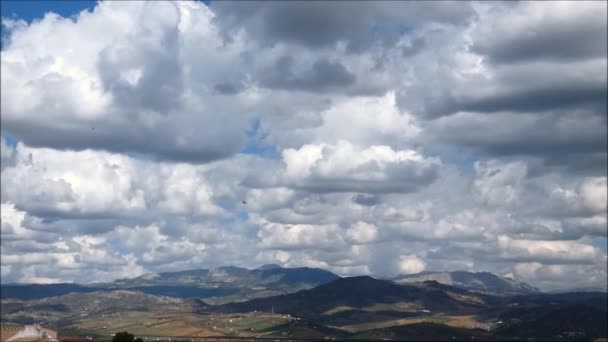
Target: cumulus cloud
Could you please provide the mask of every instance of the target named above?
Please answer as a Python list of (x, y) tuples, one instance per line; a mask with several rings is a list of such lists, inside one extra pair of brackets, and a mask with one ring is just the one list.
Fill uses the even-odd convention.
[(419, 258), (415, 255), (407, 255), (399, 257), (399, 265), (400, 271), (404, 274), (409, 274), (418, 273), (424, 271), (426, 264), (423, 260)]
[[(51, 14), (28, 25), (10, 27), (10, 40), (2, 49), (2, 131), (33, 146), (47, 146), (52, 148), (81, 150), (93, 148), (117, 152), (136, 152), (163, 159), (202, 162), (228, 157), (243, 147), (247, 116), (243, 109), (251, 100), (251, 94), (241, 96), (246, 101), (230, 101), (213, 95), (213, 78), (222, 76), (190, 72), (215, 57), (185, 46), (193, 41), (221, 49), (221, 40), (210, 24), (213, 13), (202, 4), (170, 2), (118, 4), (101, 2), (91, 12), (83, 11), (74, 21)], [(230, 120), (215, 120), (218, 110)], [(101, 29), (105, 32), (102, 38), (98, 34)]]
[(139, 266), (133, 256), (120, 254), (111, 250), (100, 248), (105, 240), (85, 235), (77, 235), (72, 238), (68, 235), (57, 231), (39, 231), (30, 227), (26, 224), (26, 213), (17, 209), (12, 204), (2, 203), (2, 260), (3, 276), (14, 281), (29, 283), (33, 282), (54, 283), (76, 279), (83, 281), (96, 281), (109, 280), (121, 275), (125, 276), (133, 272), (140, 272), (144, 269)]
[(201, 175), (202, 169), (194, 165), (157, 163), (133, 159), (123, 155), (88, 150), (79, 152), (32, 148), (19, 144), (15, 149), (16, 165), (2, 170), (2, 199), (14, 204), (19, 208), (33, 214), (39, 214), (47, 216), (80, 218), (119, 217), (139, 215), (149, 215), (150, 211), (154, 212), (184, 215), (207, 216), (222, 215), (223, 210), (211, 200), (211, 191)]
[(218, 12), (218, 23), (229, 32), (237, 32), (243, 30), (252, 36), (252, 39), (267, 43), (286, 43), (315, 48), (332, 47), (341, 42), (346, 43), (348, 50), (361, 52), (366, 48), (379, 43), (388, 45), (396, 41), (399, 37), (401, 25), (408, 24), (447, 23), (454, 24), (466, 21), (475, 14), (470, 4), (458, 4), (450, 2), (429, 3), (422, 1), (395, 4), (382, 1), (364, 2), (354, 7), (336, 0), (320, 3), (299, 1), (288, 4), (261, 2), (242, 4), (223, 2), (214, 8)]
[(378, 229), (373, 225), (363, 222), (357, 222), (349, 228), (346, 232), (347, 238), (355, 244), (363, 244), (368, 243), (375, 242), (378, 236)]
[(507, 236), (499, 236), (498, 241), (498, 245), (501, 250), (500, 258), (515, 260), (529, 261), (536, 260), (540, 262), (552, 264), (569, 263), (592, 263), (596, 258), (600, 257), (600, 252), (595, 247), (582, 243), (574, 241), (553, 241), (531, 240), (520, 240), (512, 239)]
[[(597, 289), (606, 288), (606, 272), (601, 263), (597, 265), (590, 265), (586, 266), (580, 265), (545, 265), (535, 262), (529, 263), (519, 263), (514, 266), (514, 276), (519, 279), (537, 284), (542, 288), (548, 288), (562, 291), (576, 289), (589, 289), (589, 283), (594, 285), (590, 287)], [(562, 283), (565, 277), (572, 279), (566, 284)], [(606, 260), (601, 261), (605, 264)]]
[[(433, 121), (428, 127), (429, 133), (439, 141), (450, 144), (455, 144), (470, 147), (489, 155), (529, 155), (545, 157), (553, 160), (577, 154), (592, 156), (606, 151), (606, 143), (604, 138), (607, 133), (605, 120), (600, 117), (591, 116), (582, 122), (576, 112), (558, 116), (548, 114), (526, 113), (501, 113), (490, 116), (484, 114), (465, 112), (456, 114)], [(600, 160), (597, 164), (602, 165)]]
[(14, 164), (15, 160), (15, 149), (7, 144), (7, 143), (3, 137), (0, 137), (0, 169), (3, 169), (8, 166), (12, 166)]
[(606, 158), (606, 3), (595, 2), (547, 4), (542, 2), (484, 3), (374, 1), (351, 4), (340, 2), (247, 3), (215, 2), (103, 2), (69, 19), (52, 13), (29, 23), (17, 18), (3, 18), (1, 121), (1, 273), (3, 282), (105, 281), (150, 272), (229, 265), (253, 267), (272, 262), (287, 266), (321, 267), (345, 275), (369, 274), (381, 277), (432, 270), (472, 270), (508, 274), (546, 289), (573, 286), (606, 286)]
[[(399, 107), (425, 119), (422, 124), (428, 129), (423, 138), (432, 144), (443, 142), (438, 148), (459, 145), (478, 155), (491, 156), (532, 156), (540, 158), (550, 167), (559, 166), (573, 172), (592, 170), (597, 175), (606, 174), (606, 93), (607, 89), (605, 44), (606, 20), (605, 4), (585, 2), (579, 6), (569, 3), (562, 3), (555, 8), (533, 3), (482, 5), (476, 6), (478, 17), (474, 24), (460, 31), (447, 30), (425, 35), (427, 47), (409, 59), (412, 66), (405, 75), (396, 97)], [(565, 52), (559, 39), (571, 41), (571, 49)]]
[[(596, 3), (589, 0), (575, 3), (561, 2), (551, 7), (532, 2), (519, 4), (511, 8), (500, 8), (490, 13), (491, 18), (481, 23), (474, 31), (478, 38), (473, 44), (473, 51), (489, 56), (492, 61), (497, 63), (514, 62), (529, 60), (564, 60), (594, 58), (603, 58), (606, 54), (606, 45), (597, 42), (607, 41), (606, 29), (607, 11), (605, 3)], [(564, 50), (565, 45), (570, 47)]]
[(294, 225), (285, 225), (261, 221), (260, 225), (260, 229), (258, 233), (261, 247), (289, 250), (289, 249), (310, 248), (339, 248), (342, 242), (339, 234), (341, 230), (337, 225), (304, 225), (300, 224)]
[(285, 166), (284, 176), (286, 183), (294, 187), (314, 192), (359, 192), (370, 193), (413, 192), (430, 183), (437, 177), (440, 161), (435, 158), (425, 157), (413, 150), (394, 150), (388, 146), (371, 146), (362, 150), (345, 141), (341, 141), (334, 145), (306, 145), (297, 150), (293, 149), (284, 150), (282, 155)]
[[(401, 111), (396, 104), (396, 97), (394, 92), (390, 92), (377, 97), (355, 95), (351, 97), (340, 96), (335, 98), (326, 105), (322, 105), (317, 108), (309, 109), (305, 102), (296, 106), (306, 108), (305, 112), (299, 112), (293, 116), (285, 117), (284, 112), (281, 116), (269, 115), (261, 118), (261, 125), (268, 141), (282, 147), (288, 147), (293, 148), (312, 143), (316, 144), (327, 143), (335, 144), (342, 140), (348, 141), (354, 144), (363, 146), (376, 145), (386, 145), (398, 147), (411, 147), (416, 141), (417, 137), (421, 131), (419, 124), (411, 113)], [(283, 99), (279, 97), (273, 105), (283, 106)], [(288, 107), (293, 106), (293, 98), (291, 103), (287, 102), (284, 111), (291, 112)], [(315, 101), (311, 98), (304, 97), (308, 100)]]
[(500, 206), (506, 204), (518, 202), (520, 194), (517, 194), (521, 187), (520, 185), (526, 176), (527, 169), (525, 164), (517, 162), (505, 165), (495, 165), (498, 163), (490, 161), (486, 163), (476, 163), (475, 168), (477, 176), (474, 182), (474, 189), (482, 203), (487, 204)]
[(584, 204), (588, 209), (593, 211), (599, 214), (601, 213), (605, 213), (608, 206), (607, 204), (608, 198), (607, 187), (607, 179), (608, 178), (604, 177), (587, 178), (581, 185), (579, 191), (582, 198)]
[(303, 72), (299, 74), (295, 74), (293, 70), (293, 57), (289, 56), (284, 56), (276, 61), (276, 63), (268, 70), (264, 70), (260, 78), (260, 83), (265, 87), (289, 90), (298, 90), (318, 92), (324, 92), (339, 88), (346, 87), (354, 83), (357, 78), (345, 68), (341, 63), (324, 59), (319, 59), (312, 64), (311, 69)]
[(428, 103), (428, 114), (434, 116), (448, 115), (462, 111), (468, 111), (488, 113), (507, 111), (524, 112), (590, 106), (594, 114), (599, 115), (598, 111), (606, 108), (606, 100), (603, 96), (606, 86), (606, 76), (598, 73), (606, 69), (606, 59), (595, 59), (573, 62), (565, 64), (550, 62), (533, 62), (489, 68), (486, 75), (475, 75), (478, 77), (470, 77), (451, 89), (448, 95), (444, 97), (442, 101), (434, 103)]

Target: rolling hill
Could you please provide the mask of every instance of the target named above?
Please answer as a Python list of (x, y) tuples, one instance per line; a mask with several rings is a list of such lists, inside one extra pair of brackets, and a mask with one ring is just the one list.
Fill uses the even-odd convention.
[(86, 286), (75, 284), (9, 284), (0, 286), (0, 299), (13, 299), (28, 300), (59, 296), (71, 293), (87, 293), (102, 290), (101, 288), (90, 286)]
[(305, 290), (290, 294), (258, 299), (237, 303), (232, 303), (211, 307), (210, 311), (228, 313), (239, 313), (257, 311), (273, 312), (290, 315), (330, 325), (345, 325), (369, 321), (395, 319), (431, 314), (468, 314), (477, 312), (487, 307), (486, 301), (492, 298), (451, 287), (446, 287), (435, 282), (427, 282), (420, 284), (402, 285), (386, 280), (380, 280), (365, 276), (338, 279), (328, 284), (321, 285), (309, 290)]

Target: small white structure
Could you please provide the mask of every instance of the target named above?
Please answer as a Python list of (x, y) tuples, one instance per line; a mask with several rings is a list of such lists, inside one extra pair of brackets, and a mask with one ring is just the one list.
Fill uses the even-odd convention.
[(53, 331), (42, 327), (37, 324), (35, 325), (25, 325), (20, 328), (17, 333), (5, 340), (5, 342), (8, 342), (23, 338), (34, 339), (38, 339), (52, 341), (56, 341), (57, 334)]

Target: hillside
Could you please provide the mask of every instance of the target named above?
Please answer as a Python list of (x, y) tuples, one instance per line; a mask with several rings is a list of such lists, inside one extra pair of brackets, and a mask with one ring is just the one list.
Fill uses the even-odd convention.
[[(561, 337), (566, 338), (588, 339), (606, 337), (608, 336), (608, 327), (607, 312), (587, 305), (579, 304), (573, 304), (553, 309), (541, 308), (535, 310), (540, 311), (534, 318), (524, 316), (514, 319), (512, 323), (494, 332), (499, 336), (515, 338), (531, 338), (548, 339)], [(534, 314), (529, 311), (527, 314), (529, 316)]]
[(456, 271), (454, 272), (424, 272), (408, 275), (404, 275), (393, 278), (394, 281), (403, 284), (428, 281), (436, 281), (443, 284), (452, 286), (475, 292), (501, 296), (539, 293), (539, 290), (525, 283), (516, 281), (509, 278), (503, 277), (487, 272), (474, 272)]
[(239, 303), (231, 303), (210, 308), (212, 311), (230, 313), (260, 311), (288, 314), (331, 325), (344, 325), (368, 321), (394, 319), (439, 313), (464, 314), (476, 312), (486, 307), (486, 297), (474, 294), (455, 288), (448, 289), (436, 286), (438, 283), (427, 283), (412, 285), (401, 285), (385, 280), (380, 280), (365, 276), (360, 277), (342, 278), (330, 283), (306, 290), (291, 294), (257, 299)]
[(102, 288), (91, 286), (87, 286), (75, 284), (10, 284), (6, 285), (1, 285), (0, 290), (0, 299), (15, 299), (28, 300), (59, 296), (71, 293), (87, 293), (102, 290)]
[(491, 339), (491, 334), (482, 330), (458, 328), (435, 323), (425, 323), (416, 323), (369, 330), (358, 333), (353, 337), (357, 339), (380, 340), (398, 340), (407, 337), (408, 340), (430, 341), (445, 340), (486, 340)]
[(75, 320), (92, 317), (98, 319), (107, 315), (115, 315), (124, 312), (135, 311), (148, 312), (161, 311), (166, 313), (192, 311), (196, 304), (185, 301), (181, 299), (155, 296), (135, 291), (118, 290), (114, 291), (104, 291), (81, 293), (74, 293), (35, 300), (24, 301), (18, 300), (3, 300), (1, 306), (1, 321), (6, 321), (26, 324), (48, 322), (55, 326), (66, 325)]
[[(207, 308), (206, 312), (230, 314), (253, 312), (271, 312), (293, 316), (327, 326), (336, 327), (354, 334), (358, 338), (400, 338), (429, 339), (474, 338), (483, 339), (516, 336), (524, 338), (532, 336), (559, 339), (569, 332), (576, 332), (595, 337), (605, 335), (606, 312), (605, 307), (606, 293), (537, 294), (513, 296), (492, 296), (472, 292), (434, 281), (403, 284), (363, 276), (339, 279), (312, 289), (286, 295), (251, 300), (246, 302), (228, 304)], [(534, 327), (539, 327), (539, 332), (535, 334)], [(577, 311), (583, 313), (574, 319)], [(512, 335), (519, 331), (520, 335)]]

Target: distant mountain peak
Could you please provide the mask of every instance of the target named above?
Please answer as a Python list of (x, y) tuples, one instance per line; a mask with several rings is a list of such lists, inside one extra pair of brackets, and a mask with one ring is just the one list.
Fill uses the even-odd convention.
[(263, 270), (278, 269), (282, 269), (283, 267), (283, 266), (276, 264), (265, 264), (261, 266), (255, 269), (258, 270)]
[(445, 271), (441, 272), (431, 272), (428, 271), (420, 273), (400, 276), (392, 279), (400, 284), (416, 282), (435, 281), (442, 284), (452, 286), (471, 291), (488, 294), (499, 295), (515, 295), (535, 293), (541, 292), (539, 290), (525, 283), (517, 281), (488, 272), (479, 272), (457, 271), (449, 272)]

